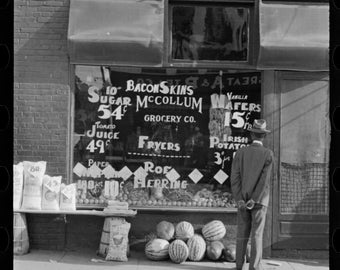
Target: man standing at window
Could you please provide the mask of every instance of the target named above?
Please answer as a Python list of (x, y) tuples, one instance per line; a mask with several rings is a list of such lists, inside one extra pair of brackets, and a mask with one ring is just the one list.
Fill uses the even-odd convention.
[(266, 135), (270, 131), (266, 129), (266, 121), (262, 119), (254, 120), (253, 126), (250, 132), (252, 142), (249, 146), (239, 149), (236, 153), (232, 163), (231, 180), (231, 184), (232, 192), (238, 206), (237, 223), (236, 262), (236, 269), (241, 270), (245, 264), (246, 250), (249, 237), (251, 235), (251, 252), (249, 266), (249, 270), (262, 270), (261, 262), (263, 249), (262, 240), (268, 203), (269, 203), (270, 185), (271, 174), (274, 160), (272, 151), (263, 146), (263, 141)]

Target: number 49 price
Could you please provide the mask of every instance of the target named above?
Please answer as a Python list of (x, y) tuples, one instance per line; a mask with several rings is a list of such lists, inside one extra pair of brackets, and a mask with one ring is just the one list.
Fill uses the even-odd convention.
[[(99, 153), (104, 153), (105, 151), (105, 144), (103, 140), (91, 140), (91, 142), (87, 145), (86, 150), (88, 150), (92, 153), (96, 151), (98, 149), (99, 149)], [(107, 144), (109, 143), (109, 139), (106, 143)]]

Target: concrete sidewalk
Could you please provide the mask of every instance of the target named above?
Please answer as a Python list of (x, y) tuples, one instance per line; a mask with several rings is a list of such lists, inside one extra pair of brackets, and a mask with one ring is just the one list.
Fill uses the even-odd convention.
[[(40, 270), (90, 270), (94, 269), (99, 270), (119, 269), (126, 270), (165, 270), (176, 269), (199, 270), (206, 270), (221, 269), (230, 270), (235, 269), (235, 264), (226, 262), (217, 262), (207, 261), (195, 262), (187, 261), (181, 264), (175, 264), (169, 260), (157, 262), (148, 260), (142, 252), (136, 252), (132, 251), (130, 256), (128, 262), (121, 262), (105, 261), (96, 255), (95, 252), (87, 250), (75, 251), (57, 251), (35, 250), (31, 250), (30, 253), (20, 256), (14, 256), (14, 270), (25, 270), (29, 269)], [(329, 270), (329, 260), (307, 260), (285, 259), (272, 259), (263, 261), (264, 270)], [(274, 265), (273, 263), (281, 265)]]

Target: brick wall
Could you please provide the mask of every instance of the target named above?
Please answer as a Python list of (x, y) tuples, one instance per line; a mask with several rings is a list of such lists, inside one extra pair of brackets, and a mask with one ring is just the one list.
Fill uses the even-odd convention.
[(14, 7), (14, 162), (16, 163), (24, 160), (35, 161), (43, 160), (47, 161), (47, 174), (54, 175), (62, 175), (65, 181), (68, 161), (67, 156), (67, 147), (70, 91), (69, 80), (69, 65), (67, 51), (67, 36), (69, 0), (14, 0)]
[[(30, 242), (30, 248), (35, 249), (60, 250), (70, 250), (89, 249), (94, 252), (99, 248), (104, 221), (104, 217), (92, 216), (68, 215), (66, 218), (66, 225), (61, 215), (50, 215), (26, 214), (27, 218), (27, 225)], [(175, 224), (185, 220), (192, 224), (197, 232), (207, 223), (216, 219), (220, 220), (225, 224), (227, 232), (222, 242), (227, 243), (236, 242), (236, 213), (223, 214), (213, 213), (204, 213), (203, 218), (201, 213), (171, 212), (143, 211), (139, 211), (137, 216), (132, 218), (127, 218), (127, 222), (131, 223), (131, 227), (129, 235), (129, 239), (131, 250), (143, 251), (148, 237), (156, 233), (156, 226), (161, 221), (166, 220)]]

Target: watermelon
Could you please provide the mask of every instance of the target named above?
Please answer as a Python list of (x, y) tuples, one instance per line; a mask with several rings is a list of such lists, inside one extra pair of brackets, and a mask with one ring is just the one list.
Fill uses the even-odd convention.
[(224, 259), (229, 262), (235, 262), (236, 260), (236, 245), (234, 244), (230, 244), (225, 247), (225, 248), (222, 252)]
[(185, 242), (179, 239), (177, 239), (170, 243), (169, 248), (169, 255), (171, 260), (176, 263), (182, 263), (186, 261), (189, 255), (189, 250)]
[(226, 229), (223, 223), (224, 222), (222, 222), (218, 220), (214, 220), (204, 225), (204, 227), (202, 229), (202, 233), (204, 238), (208, 241), (215, 241), (220, 240), (224, 237), (226, 233)]
[(214, 260), (215, 261), (221, 258), (224, 247), (223, 243), (219, 241), (212, 241), (207, 244), (206, 251), (207, 256), (210, 260)]
[(161, 221), (161, 222), (157, 224), (156, 229), (156, 233), (159, 238), (164, 239), (168, 241), (172, 239), (174, 236), (175, 232), (175, 228), (173, 224), (169, 222), (165, 221)]
[(194, 261), (198, 261), (202, 260), (205, 254), (206, 248), (206, 243), (202, 236), (198, 234), (196, 234), (191, 238), (189, 239), (187, 243), (189, 251), (189, 257), (188, 255), (189, 260)]
[(178, 223), (175, 229), (175, 238), (181, 240), (186, 241), (190, 238), (194, 236), (194, 230), (193, 226), (189, 222), (183, 221), (179, 223)]
[(145, 254), (148, 259), (157, 261), (161, 260), (165, 260), (169, 258), (168, 250), (169, 248), (169, 243), (167, 240), (156, 238), (157, 239), (153, 239), (148, 242), (145, 247)]

